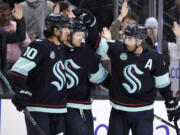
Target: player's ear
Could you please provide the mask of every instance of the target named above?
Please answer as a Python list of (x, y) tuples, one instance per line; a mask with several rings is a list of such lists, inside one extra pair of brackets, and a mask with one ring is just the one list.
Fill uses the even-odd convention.
[(59, 30), (58, 28), (54, 27), (53, 30), (54, 34), (57, 35), (58, 35), (60, 31)]

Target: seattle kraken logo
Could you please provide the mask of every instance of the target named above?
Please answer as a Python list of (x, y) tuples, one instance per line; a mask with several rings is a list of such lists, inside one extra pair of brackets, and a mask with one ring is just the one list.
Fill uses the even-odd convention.
[(79, 67), (77, 64), (76, 65), (72, 59), (69, 59), (65, 61), (65, 65), (66, 71), (67, 71), (65, 75), (66, 75), (66, 76), (69, 81), (68, 83), (67, 81), (67, 87), (68, 89), (73, 87), (74, 85), (78, 85), (79, 81), (79, 79), (77, 75), (75, 75), (77, 74), (73, 72), (69, 66), (69, 65), (73, 67), (72, 68), (76, 69), (80, 69), (80, 65)]
[(62, 71), (62, 70), (66, 69), (65, 68), (63, 64), (62, 61), (58, 61), (53, 67), (53, 74), (57, 77), (59, 81), (54, 81), (50, 83), (55, 86), (56, 86), (56, 87), (58, 91), (62, 90), (62, 89), (65, 84), (66, 80), (65, 76)]
[(133, 75), (135, 74), (142, 75), (143, 73), (143, 72), (139, 70), (135, 64), (131, 64), (131, 65), (126, 66), (123, 71), (125, 78), (130, 82), (133, 87), (131, 89), (130, 86), (126, 83), (122, 83), (123, 87), (129, 92), (127, 93), (134, 93), (137, 89), (140, 90), (142, 86), (142, 85), (139, 79), (135, 76)]

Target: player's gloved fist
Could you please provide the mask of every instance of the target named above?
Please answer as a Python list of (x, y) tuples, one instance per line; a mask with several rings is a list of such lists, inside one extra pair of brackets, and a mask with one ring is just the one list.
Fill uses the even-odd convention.
[(18, 111), (23, 111), (21, 110), (25, 109), (29, 102), (32, 95), (30, 92), (21, 90), (20, 92), (15, 94), (12, 99), (12, 102), (15, 106)]
[(73, 10), (73, 12), (77, 18), (81, 19), (84, 23), (86, 27), (93, 27), (96, 23), (96, 19), (94, 15), (89, 11), (85, 9), (75, 9), (77, 10)]
[(166, 100), (165, 105), (167, 110), (168, 120), (170, 121), (174, 121), (172, 120), (177, 121), (180, 117), (180, 108), (178, 104), (178, 101), (175, 99), (174, 98), (171, 104), (171, 102), (167, 102)]

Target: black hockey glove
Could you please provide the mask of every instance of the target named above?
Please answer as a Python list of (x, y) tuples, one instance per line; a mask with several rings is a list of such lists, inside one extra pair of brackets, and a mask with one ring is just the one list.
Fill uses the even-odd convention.
[(77, 18), (78, 18), (83, 21), (86, 27), (93, 27), (96, 23), (96, 19), (94, 15), (89, 11), (85, 9), (75, 9), (77, 10), (73, 10), (73, 12)]
[(20, 91), (20, 92), (15, 94), (12, 99), (12, 102), (15, 106), (18, 111), (23, 111), (21, 110), (25, 109), (29, 102), (32, 95), (32, 94), (27, 91)]
[(178, 121), (178, 120), (180, 117), (180, 108), (178, 104), (178, 101), (175, 99), (173, 99), (173, 103), (170, 103), (166, 101), (165, 104), (167, 110), (168, 120), (170, 121), (174, 121), (172, 120), (177, 121)]

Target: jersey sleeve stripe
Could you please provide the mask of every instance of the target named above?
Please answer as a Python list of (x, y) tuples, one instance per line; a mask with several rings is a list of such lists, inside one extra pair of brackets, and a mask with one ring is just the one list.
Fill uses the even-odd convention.
[(99, 69), (96, 73), (92, 74), (91, 75), (90, 80), (93, 84), (94, 83), (98, 84), (103, 82), (107, 77), (108, 76), (108, 72), (103, 68), (101, 64), (99, 64)]
[(96, 51), (96, 53), (102, 56), (107, 56), (107, 54), (109, 47), (106, 40), (105, 39), (101, 37), (99, 45)]
[(154, 76), (155, 82), (155, 87), (158, 88), (163, 88), (169, 85), (170, 83), (169, 73), (167, 73), (161, 76), (156, 77), (158, 76)]
[(101, 37), (100, 33), (96, 42), (96, 46), (95, 44), (94, 49), (97, 49), (99, 45), (99, 42), (101, 38)]
[(28, 72), (31, 71), (35, 66), (36, 68), (36, 66), (35, 62), (34, 62), (22, 57), (20, 57), (16, 63), (14, 65), (11, 70), (12, 71), (14, 71), (21, 74), (25, 76), (28, 76)]
[(9, 71), (8, 73), (15, 76), (25, 79), (27, 79), (27, 76), (24, 76), (14, 72)]

